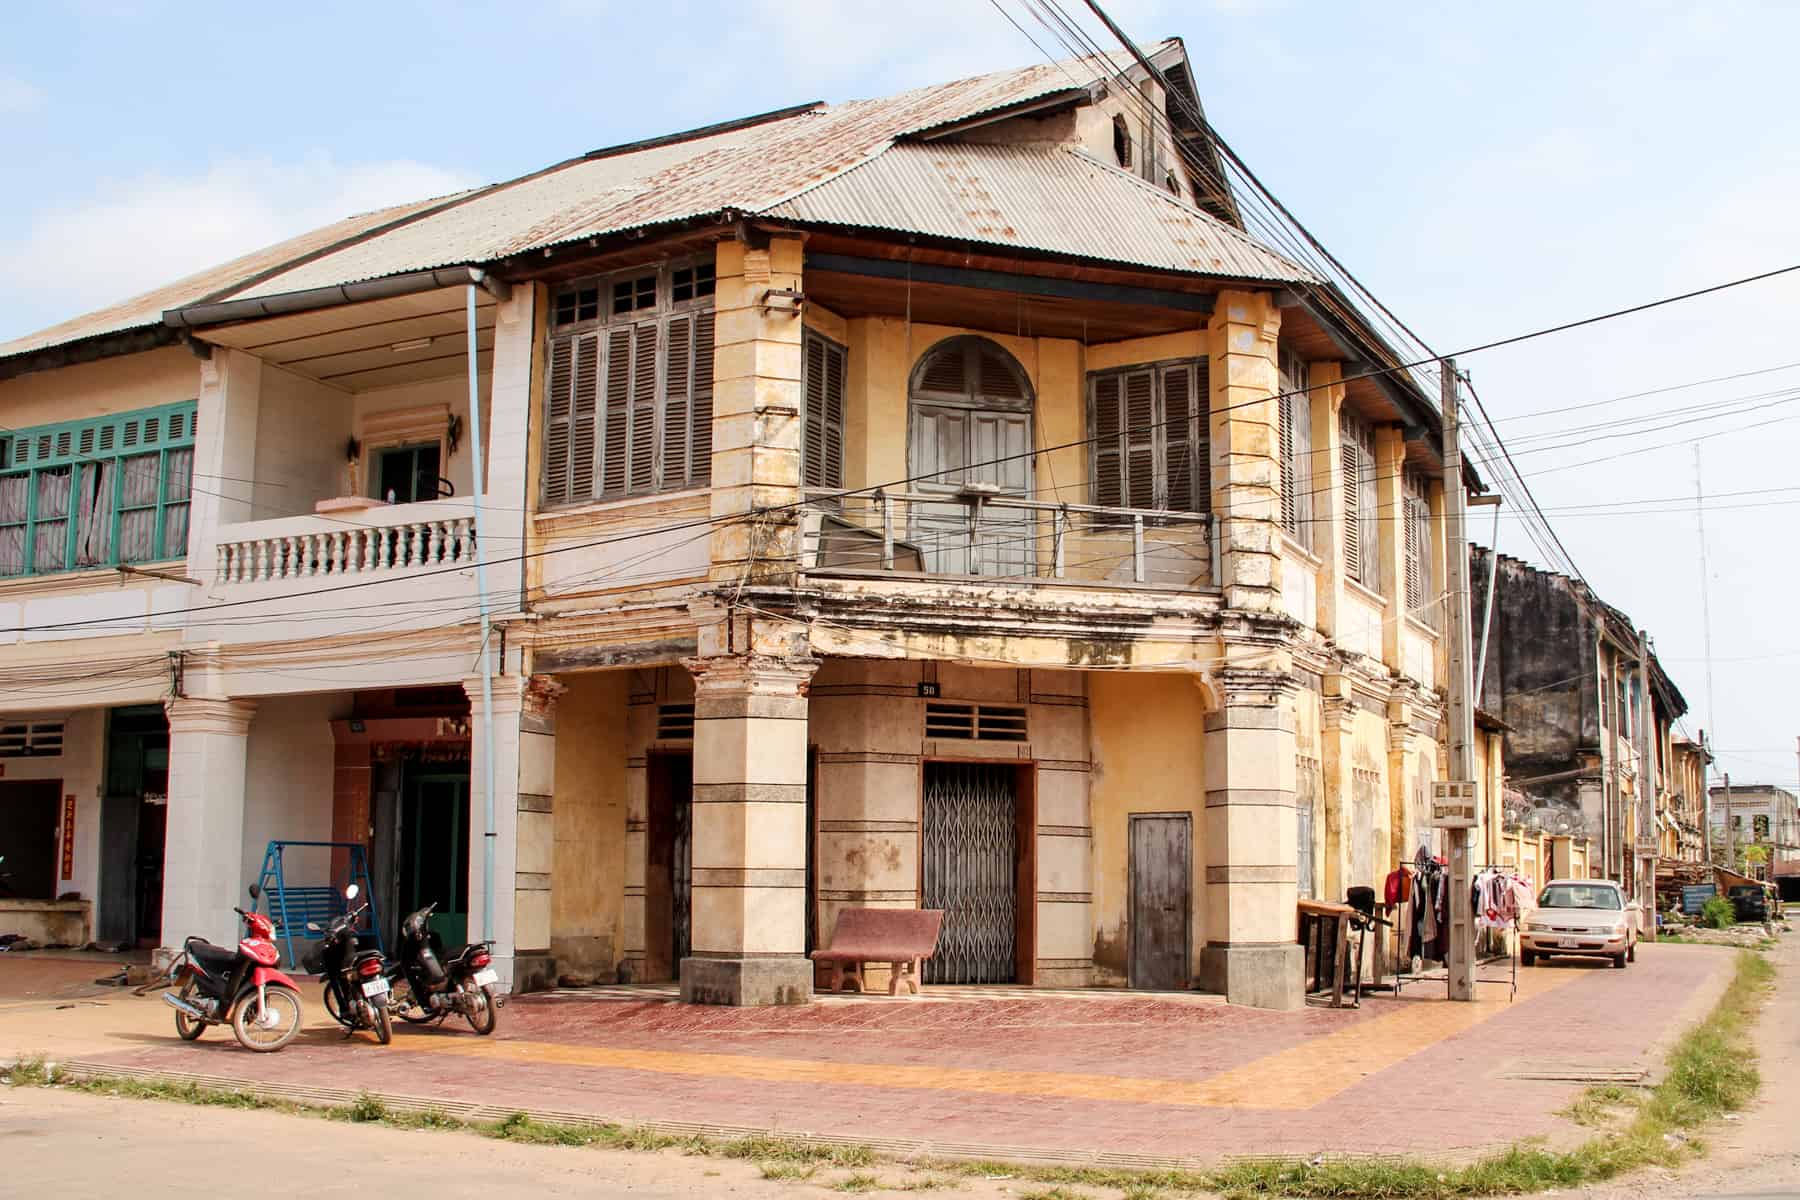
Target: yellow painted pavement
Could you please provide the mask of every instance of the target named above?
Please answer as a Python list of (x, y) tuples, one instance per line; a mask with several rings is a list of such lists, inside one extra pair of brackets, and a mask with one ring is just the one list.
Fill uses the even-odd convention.
[[(841, 1085), (851, 1078), (866, 1085), (927, 1090), (1184, 1106), (1287, 1110), (1305, 1110), (1333, 1097), (1372, 1074), (1493, 1017), (1509, 1007), (1504, 987), (1488, 986), (1471, 1003), (1454, 1004), (1442, 999), (1397, 1000), (1389, 1012), (1199, 1081), (1040, 1071), (1015, 1071), (901, 1064), (835, 1062), (745, 1055), (630, 1049), (524, 1040), (409, 1039), (405, 1048), (538, 1065), (591, 1067), (753, 1082)], [(1519, 1002), (1542, 995), (1582, 977), (1583, 972), (1528, 972), (1520, 975)]]

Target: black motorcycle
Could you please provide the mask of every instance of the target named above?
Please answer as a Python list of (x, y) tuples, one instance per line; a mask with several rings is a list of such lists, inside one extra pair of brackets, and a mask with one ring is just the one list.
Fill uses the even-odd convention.
[(421, 1025), (440, 1022), (453, 1013), (462, 1014), (477, 1034), (486, 1035), (494, 1032), (501, 1000), (493, 989), (499, 978), (491, 965), (491, 942), (472, 942), (446, 964), (441, 936), (429, 926), (429, 919), (437, 906), (436, 902), (408, 916), (401, 925), (397, 957), (388, 975), (393, 982), (392, 1010), (406, 1022)]
[[(391, 1042), (392, 1030), (389, 1008), (390, 983), (381, 951), (361, 946), (354, 926), (368, 907), (367, 902), (349, 909), (322, 929), (316, 922), (307, 922), (308, 932), (322, 935), (317, 944), (302, 957), (302, 967), (322, 978), (324, 1002), (327, 1012), (347, 1030), (347, 1034), (360, 1029), (371, 1029), (382, 1046)], [(353, 883), (345, 890), (346, 901), (354, 901), (360, 889)]]

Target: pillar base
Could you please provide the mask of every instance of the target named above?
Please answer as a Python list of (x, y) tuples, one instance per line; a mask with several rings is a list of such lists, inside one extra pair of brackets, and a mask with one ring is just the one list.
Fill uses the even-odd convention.
[(1298, 943), (1280, 944), (1209, 944), (1202, 949), (1199, 978), (1201, 990), (1222, 994), (1230, 1004), (1284, 1011), (1300, 1009), (1304, 1004), (1304, 950)]
[(682, 959), (679, 967), (681, 998), (684, 1003), (748, 1007), (807, 1004), (811, 1001), (814, 970), (811, 960), (796, 954), (764, 957), (733, 958), (691, 957)]
[(511, 993), (516, 994), (547, 991), (557, 986), (557, 966), (555, 957), (549, 951), (517, 951), (513, 959)]

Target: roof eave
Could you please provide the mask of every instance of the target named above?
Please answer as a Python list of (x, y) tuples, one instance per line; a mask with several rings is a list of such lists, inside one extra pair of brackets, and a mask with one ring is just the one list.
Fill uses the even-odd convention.
[(179, 331), (157, 324), (144, 324), (72, 341), (62, 342), (0, 358), (0, 381), (38, 372), (53, 370), (163, 348), (181, 342)]

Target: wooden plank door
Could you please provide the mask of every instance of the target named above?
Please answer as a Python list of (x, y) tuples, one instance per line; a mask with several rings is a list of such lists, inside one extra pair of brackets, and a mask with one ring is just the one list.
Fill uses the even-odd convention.
[(1130, 986), (1137, 989), (1186, 990), (1191, 977), (1189, 956), (1192, 904), (1191, 817), (1186, 814), (1133, 814), (1130, 818)]

